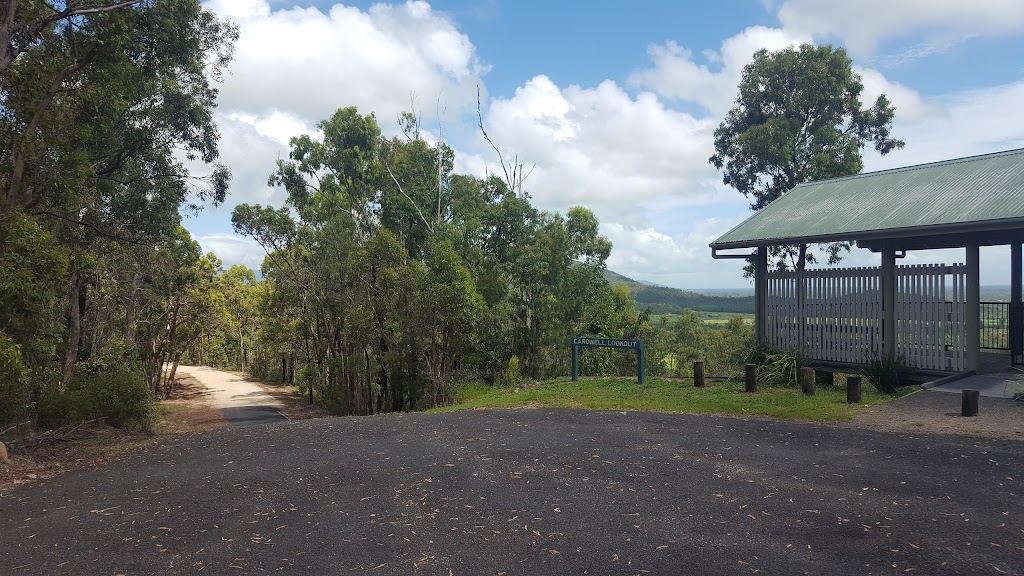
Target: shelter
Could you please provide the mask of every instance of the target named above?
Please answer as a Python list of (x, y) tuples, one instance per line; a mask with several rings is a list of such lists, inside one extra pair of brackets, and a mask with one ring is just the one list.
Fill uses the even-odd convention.
[[(752, 258), (755, 265), (756, 334), (776, 347), (802, 347), (818, 362), (842, 366), (863, 366), (872, 352), (902, 355), (920, 372), (957, 373), (977, 371), (981, 368), (982, 325), (979, 278), (980, 246), (1010, 245), (1011, 297), (1005, 311), (1007, 345), (1013, 365), (1024, 364), (1024, 311), (1021, 304), (1022, 248), (1024, 241), (1024, 153), (1022, 149), (800, 184), (710, 244), (714, 258)], [(797, 271), (768, 271), (768, 251), (773, 246), (851, 241), (882, 256), (880, 268), (837, 268)], [(964, 250), (964, 262), (950, 265), (897, 266), (908, 251), (957, 247)]]

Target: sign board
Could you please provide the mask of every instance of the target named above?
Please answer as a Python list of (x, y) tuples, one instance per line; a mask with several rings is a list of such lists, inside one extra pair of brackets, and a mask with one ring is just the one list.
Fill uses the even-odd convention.
[(644, 381), (644, 344), (643, 340), (633, 339), (623, 339), (588, 337), (573, 337), (570, 339), (572, 354), (572, 381), (578, 381), (578, 351), (580, 347), (598, 347), (631, 350), (636, 350), (638, 362), (638, 383), (642, 385)]

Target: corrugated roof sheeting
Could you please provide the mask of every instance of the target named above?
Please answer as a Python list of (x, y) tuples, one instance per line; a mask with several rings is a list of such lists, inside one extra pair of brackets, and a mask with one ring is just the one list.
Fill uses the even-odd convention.
[(850, 235), (847, 239), (874, 232), (922, 227), (998, 221), (1004, 219), (1024, 218), (1024, 149), (803, 184), (796, 187), (722, 236), (710, 246), (718, 248), (744, 247), (776, 240), (786, 244), (800, 239)]

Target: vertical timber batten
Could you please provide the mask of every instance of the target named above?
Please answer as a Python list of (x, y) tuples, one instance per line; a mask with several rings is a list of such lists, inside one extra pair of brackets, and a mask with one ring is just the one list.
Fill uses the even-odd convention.
[[(891, 320), (884, 322), (882, 267), (794, 270), (776, 270), (767, 273), (766, 320), (764, 331), (769, 344), (780, 349), (799, 348), (816, 361), (864, 365), (872, 352), (902, 355), (911, 367), (924, 370), (960, 372), (964, 370), (966, 346), (964, 285), (966, 277), (964, 264), (893, 266)], [(888, 337), (894, 349), (883, 351), (883, 324), (888, 324), (892, 332)], [(801, 291), (805, 300), (800, 302)]]

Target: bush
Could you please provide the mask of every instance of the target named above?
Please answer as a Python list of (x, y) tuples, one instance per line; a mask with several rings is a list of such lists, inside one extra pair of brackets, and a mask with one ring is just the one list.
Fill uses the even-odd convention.
[(796, 350), (786, 352), (766, 355), (762, 364), (758, 365), (757, 372), (758, 380), (768, 386), (794, 387), (799, 386), (799, 373), (801, 368), (811, 366), (811, 360), (807, 355)]
[(26, 370), (23, 364), (20, 347), (9, 337), (0, 331), (0, 429), (4, 428), (6, 424), (17, 424), (28, 416), (31, 406), (31, 397)]
[(66, 391), (50, 390), (43, 395), (38, 408), (37, 423), (43, 427), (56, 427), (98, 419), (103, 419), (107, 424), (124, 429), (149, 430), (154, 414), (155, 402), (147, 384), (139, 363), (130, 348), (116, 341), (106, 346), (94, 359), (76, 364), (76, 372)]
[(769, 357), (779, 354), (773, 347), (764, 340), (751, 337), (747, 343), (745, 356), (742, 363), (747, 363), (754, 364), (758, 366), (762, 366), (768, 363)]
[(513, 355), (509, 361), (508, 366), (505, 372), (503, 380), (503, 385), (511, 387), (517, 387), (522, 384), (523, 378), (521, 373), (520, 364), (518, 356)]
[(868, 365), (864, 373), (868, 381), (880, 392), (889, 394), (896, 393), (898, 388), (911, 384), (909, 380), (912, 372), (903, 355), (881, 354), (876, 351), (872, 351), (868, 358)]

